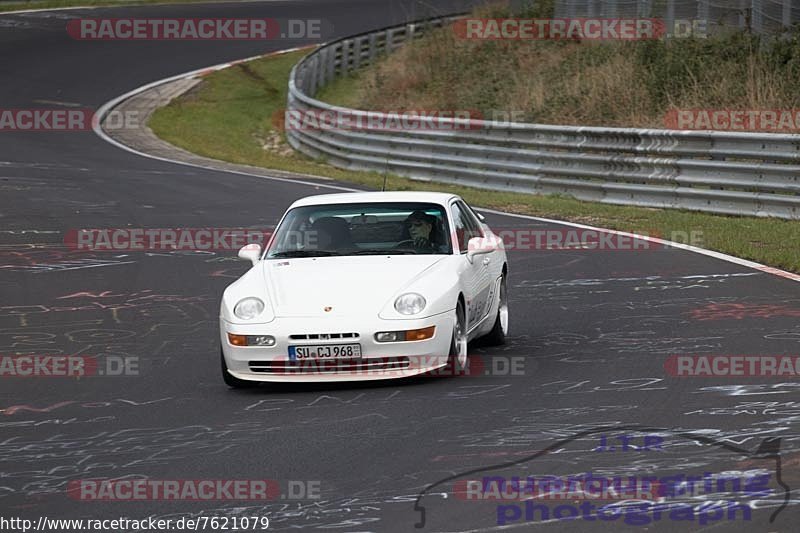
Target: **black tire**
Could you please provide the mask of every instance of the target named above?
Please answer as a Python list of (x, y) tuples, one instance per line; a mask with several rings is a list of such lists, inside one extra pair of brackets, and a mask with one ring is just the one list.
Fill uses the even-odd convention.
[[(459, 349), (458, 345), (456, 328), (455, 327), (451, 339), (450, 348), (448, 356), (448, 363), (447, 367), (449, 375), (455, 376), (464, 374), (466, 369), (468, 368), (468, 360), (460, 363), (458, 356)], [(456, 308), (456, 320), (460, 323), (464, 336), (466, 336), (466, 314), (463, 303), (460, 300)]]
[(251, 388), (256, 386), (257, 382), (239, 379), (230, 374), (226, 365), (222, 349), (220, 349), (220, 356), (222, 376), (225, 384), (232, 388)]
[[(506, 274), (504, 273), (501, 279), (499, 295), (500, 301), (498, 307), (498, 313), (492, 330), (484, 336), (482, 340), (486, 346), (498, 346), (505, 345), (508, 326), (507, 290), (506, 281)], [(507, 306), (505, 310), (506, 315), (505, 319), (506, 323), (504, 329), (502, 316), (503, 310), (503, 305)]]

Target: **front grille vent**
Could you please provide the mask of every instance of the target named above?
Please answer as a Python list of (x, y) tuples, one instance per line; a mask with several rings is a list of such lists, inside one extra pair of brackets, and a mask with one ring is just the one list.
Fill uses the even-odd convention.
[(349, 339), (355, 339), (359, 338), (359, 333), (311, 333), (309, 334), (293, 334), (288, 337), (292, 340), (326, 340)]
[(260, 361), (256, 360), (247, 362), (252, 372), (277, 375), (294, 374), (320, 374), (343, 373), (386, 371), (401, 370), (408, 368), (410, 363), (409, 358), (405, 357), (381, 357), (383, 358), (328, 360), (313, 360), (300, 362), (286, 361)]

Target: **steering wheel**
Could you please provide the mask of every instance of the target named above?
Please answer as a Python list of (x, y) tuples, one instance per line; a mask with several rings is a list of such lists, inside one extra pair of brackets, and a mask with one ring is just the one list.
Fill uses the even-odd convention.
[(410, 239), (399, 242), (391, 249), (403, 249), (411, 251), (415, 253), (419, 253), (417, 248), (415, 247), (414, 240)]

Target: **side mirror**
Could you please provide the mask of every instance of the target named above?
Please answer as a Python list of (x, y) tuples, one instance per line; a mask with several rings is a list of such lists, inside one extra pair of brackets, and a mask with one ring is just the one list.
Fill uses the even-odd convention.
[(476, 211), (475, 212), (475, 213), (480, 222), (485, 222), (485, 217), (483, 214)]
[(482, 237), (473, 237), (468, 241), (467, 258), (471, 263), (474, 257), (474, 256), (491, 253), (498, 249), (498, 246), (495, 239)]
[(262, 250), (260, 244), (251, 243), (241, 248), (238, 253), (238, 258), (245, 260), (249, 260), (253, 265), (257, 264), (261, 256)]

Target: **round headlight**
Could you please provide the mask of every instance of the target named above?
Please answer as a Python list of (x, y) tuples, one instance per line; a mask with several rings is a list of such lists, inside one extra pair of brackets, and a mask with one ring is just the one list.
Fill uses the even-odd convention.
[(395, 309), (400, 313), (406, 315), (412, 315), (420, 313), (425, 308), (426, 302), (424, 297), (415, 293), (409, 293), (401, 295), (397, 298), (394, 304)]
[(249, 320), (259, 315), (264, 309), (264, 303), (259, 298), (249, 297), (238, 302), (234, 308), (234, 313), (239, 319)]

